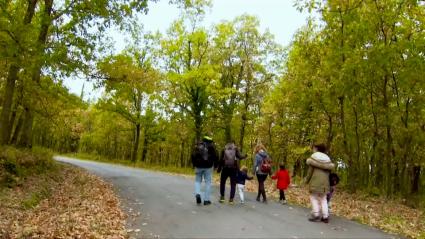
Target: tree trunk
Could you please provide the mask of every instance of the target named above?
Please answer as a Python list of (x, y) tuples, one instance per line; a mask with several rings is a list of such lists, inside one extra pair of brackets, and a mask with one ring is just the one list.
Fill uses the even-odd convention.
[[(10, 121), (10, 116), (13, 100), (16, 82), (18, 79), (18, 73), (20, 69), (19, 57), (15, 57), (17, 62), (11, 64), (8, 73), (4, 95), (4, 99), (2, 107), (2, 111), (0, 117), (0, 145), (8, 143), (10, 138), (11, 130), (13, 122)], [(23, 24), (26, 25), (30, 24), (34, 15), (36, 6), (38, 0), (28, 0), (28, 4), (26, 12), (24, 19)]]
[(140, 127), (141, 129), (140, 123), (137, 123), (135, 128), (134, 137), (134, 142), (132, 156), (132, 161), (134, 164), (137, 160), (138, 150), (139, 146), (140, 134)]
[(411, 194), (415, 194), (419, 193), (420, 180), (421, 170), (421, 166), (419, 165), (415, 165), (414, 167), (413, 165), (412, 171), (411, 190)]
[(183, 167), (185, 166), (184, 157), (185, 144), (183, 140), (181, 143), (180, 152), (180, 166)]
[(247, 117), (249, 105), (249, 97), (250, 97), (249, 93), (250, 89), (249, 84), (248, 84), (246, 89), (244, 103), (244, 107), (242, 113), (241, 120), (242, 120), (241, 124), (240, 133), (240, 139), (239, 143), (240, 151), (242, 152), (244, 144), (245, 129), (248, 118)]
[(386, 166), (385, 175), (386, 188), (386, 192), (387, 196), (391, 196), (392, 195), (393, 187), (393, 181), (392, 179), (393, 175), (392, 166), (393, 162), (392, 157), (394, 156), (393, 153), (393, 142), (391, 122), (390, 123), (389, 101), (387, 92), (388, 80), (388, 75), (384, 75), (384, 82), (382, 90), (383, 96), (383, 109), (385, 110), (384, 114), (385, 118), (386, 140), (386, 145), (384, 153), (384, 162)]
[(25, 114), (23, 125), (22, 132), (19, 143), (17, 144), (21, 147), (32, 148), (32, 137), (33, 117), (33, 112), (27, 107), (24, 108)]
[(232, 141), (232, 134), (231, 129), (232, 119), (232, 115), (230, 115), (226, 113), (225, 116), (225, 123), (224, 121), (225, 127), (225, 137), (226, 143), (228, 143)]
[[(341, 126), (343, 137), (343, 146), (344, 152), (348, 165), (348, 178), (352, 178), (350, 179), (356, 178), (354, 170), (355, 171), (353, 163), (353, 158), (352, 160), (351, 154), (348, 143), (348, 139), (345, 121), (345, 117), (344, 104), (345, 104), (344, 100), (345, 100), (344, 96), (342, 96), (337, 99), (339, 99), (340, 111), (340, 116)], [(355, 183), (357, 183), (353, 180), (348, 180), (349, 189), (353, 192), (354, 192), (356, 187)]]
[(202, 136), (202, 124), (203, 120), (202, 118), (201, 111), (196, 110), (195, 113), (194, 119), (195, 127), (195, 131), (196, 137), (195, 141), (197, 141), (201, 140)]
[[(358, 115), (357, 106), (353, 106), (353, 110), (355, 118), (355, 126), (354, 124), (355, 130), (356, 150), (355, 154), (356, 158), (354, 159), (357, 159), (353, 162), (353, 166), (354, 178), (358, 178), (361, 174), (360, 167), (361, 169), (360, 159), (361, 161), (361, 147), (359, 129), (359, 122)], [(363, 181), (357, 182), (360, 183), (367, 183), (363, 180), (367, 177), (361, 177)]]
[[(37, 47), (36, 56), (38, 59), (35, 64), (34, 70), (32, 76), (32, 82), (39, 86), (41, 75), (41, 70), (43, 66), (43, 60), (44, 54), (49, 28), (52, 22), (51, 16), (53, 4), (53, 0), (45, 0), (44, 13), (41, 24), (41, 29), (38, 38), (37, 42), (38, 46)], [(22, 142), (21, 146), (31, 148), (32, 146), (33, 126), (34, 116), (35, 116), (32, 108), (36, 103), (32, 98), (26, 107), (29, 111), (25, 120), (22, 138)]]
[(239, 144), (240, 150), (242, 153), (244, 142), (245, 130), (247, 118), (246, 115), (245, 111), (242, 115), (242, 121), (240, 131), (240, 139)]
[(326, 144), (328, 148), (328, 151), (331, 151), (332, 149), (333, 135), (333, 123), (332, 116), (328, 113), (327, 112), (328, 122), (328, 129), (327, 140)]
[(142, 162), (145, 162), (146, 160), (147, 153), (149, 144), (148, 139), (146, 132), (146, 130), (145, 130), (143, 142), (142, 158), (142, 160), (141, 158)]
[(11, 110), (12, 106), (14, 93), (15, 89), (15, 85), (17, 80), (17, 76), (19, 69), (18, 65), (12, 64), (10, 67), (5, 87), (3, 104), (2, 107), (2, 111), (0, 117), (0, 145), (7, 144), (10, 138), (11, 129), (12, 127), (10, 119)]
[(13, 132), (12, 138), (11, 139), (10, 144), (17, 144), (19, 139), (19, 135), (22, 129), (24, 117), (24, 112), (22, 112), (18, 117), (17, 123)]

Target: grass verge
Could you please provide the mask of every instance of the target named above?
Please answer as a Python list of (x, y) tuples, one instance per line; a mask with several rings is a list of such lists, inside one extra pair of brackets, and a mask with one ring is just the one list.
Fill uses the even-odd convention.
[(101, 156), (91, 154), (81, 153), (71, 153), (67, 154), (64, 154), (63, 156), (81, 159), (84, 160), (89, 160), (108, 163), (118, 164), (120, 165), (132, 167), (152, 170), (155, 171), (185, 175), (193, 175), (193, 169), (189, 168), (185, 168), (173, 166), (163, 166), (155, 164), (151, 164), (142, 162), (139, 162), (133, 163), (127, 160), (111, 159), (107, 159)]

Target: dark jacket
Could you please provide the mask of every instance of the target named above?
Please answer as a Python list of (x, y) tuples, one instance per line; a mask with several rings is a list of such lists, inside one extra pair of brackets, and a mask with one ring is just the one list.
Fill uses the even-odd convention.
[[(230, 146), (231, 146), (235, 149), (236, 157), (236, 163), (235, 168), (239, 168), (239, 160), (245, 159), (248, 156), (246, 155), (242, 155), (236, 145), (227, 144), (225, 147), (226, 148)], [(224, 168), (225, 164), (224, 160), (225, 149), (223, 149), (221, 153), (220, 159), (218, 163), (218, 169), (217, 171), (219, 172)]]
[(239, 184), (245, 185), (245, 180), (251, 180), (254, 178), (249, 176), (244, 172), (239, 170), (236, 177), (236, 183)]
[(192, 163), (193, 167), (202, 168), (206, 168), (217, 167), (218, 163), (218, 155), (213, 141), (205, 139), (203, 139), (202, 143), (205, 143), (208, 150), (208, 158), (207, 160), (203, 160), (203, 158), (196, 148), (194, 150), (191, 156)]

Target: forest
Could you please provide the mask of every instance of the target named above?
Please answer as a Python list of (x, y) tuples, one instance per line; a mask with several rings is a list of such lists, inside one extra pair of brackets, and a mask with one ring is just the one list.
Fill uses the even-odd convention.
[[(289, 46), (280, 46), (270, 32), (260, 30), (260, 20), (254, 16), (242, 15), (230, 21), (222, 21), (209, 27), (201, 25), (204, 14), (211, 2), (206, 0), (188, 0), (170, 1), (182, 10), (166, 33), (144, 31), (138, 15), (148, 13), (149, 0), (90, 1), (80, 0), (0, 0), (0, 144), (24, 148), (39, 147), (48, 148), (60, 153), (84, 153), (98, 155), (106, 159), (171, 167), (191, 168), (190, 157), (195, 142), (205, 135), (211, 135), (220, 151), (228, 141), (234, 140), (241, 150), (250, 156), (243, 164), (251, 166), (254, 147), (259, 143), (266, 145), (275, 165), (283, 161), (296, 179), (303, 177), (306, 169), (305, 161), (314, 143), (325, 143), (346, 188), (351, 192), (365, 191), (374, 195), (405, 198), (416, 204), (424, 200), (425, 134), (425, 2), (415, 0), (295, 0), (294, 5), (300, 10), (312, 14), (305, 26), (298, 30)], [(84, 100), (84, 88), (79, 96), (69, 92), (62, 82), (77, 78), (88, 79), (104, 92), (98, 99)], [(111, 41), (106, 34), (110, 29), (116, 29), (132, 36), (123, 52), (113, 54)]]

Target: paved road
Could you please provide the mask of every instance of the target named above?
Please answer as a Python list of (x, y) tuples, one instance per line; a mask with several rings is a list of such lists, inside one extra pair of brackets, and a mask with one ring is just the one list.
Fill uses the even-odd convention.
[(59, 161), (66, 162), (82, 167), (112, 183), (121, 199), (125, 210), (131, 215), (127, 222), (129, 228), (140, 229), (140, 232), (131, 234), (132, 237), (155, 238), (395, 238), (376, 229), (347, 220), (333, 216), (329, 224), (308, 222), (307, 218), (309, 213), (309, 209), (288, 205), (281, 205), (272, 201), (267, 205), (256, 202), (254, 194), (248, 194), (245, 205), (234, 205), (218, 204), (217, 199), (218, 189), (214, 186), (212, 200), (214, 204), (207, 206), (196, 206), (193, 194), (193, 180), (189, 178), (110, 164), (80, 160), (62, 157), (55, 157)]

